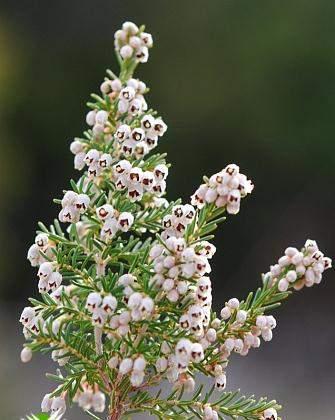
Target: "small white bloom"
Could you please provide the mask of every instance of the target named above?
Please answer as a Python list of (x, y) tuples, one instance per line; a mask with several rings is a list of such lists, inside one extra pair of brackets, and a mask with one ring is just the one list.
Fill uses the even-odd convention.
[(88, 112), (86, 116), (86, 122), (88, 125), (93, 126), (95, 124), (96, 112), (95, 110), (92, 110)]
[(237, 298), (233, 298), (231, 299), (227, 302), (227, 306), (231, 309), (238, 309), (239, 305), (240, 304), (238, 299)]
[(236, 321), (239, 323), (244, 324), (247, 318), (247, 311), (243, 310), (238, 310), (236, 316)]
[(224, 306), (226, 307), (223, 307), (220, 313), (222, 319), (225, 320), (229, 319), (231, 315), (231, 311), (229, 307), (228, 306)]
[(134, 292), (134, 293), (130, 295), (128, 302), (128, 307), (131, 309), (138, 309), (140, 306), (142, 302), (142, 297), (141, 293), (137, 292)]
[(192, 361), (196, 363), (200, 363), (203, 359), (204, 357), (204, 353), (202, 345), (199, 343), (193, 343), (191, 349), (191, 355)]
[(92, 292), (88, 295), (86, 303), (86, 308), (91, 312), (93, 312), (93, 310), (100, 306), (102, 302), (102, 298), (100, 294), (95, 292)]
[(143, 356), (139, 356), (134, 360), (133, 369), (133, 370), (138, 371), (144, 371), (146, 366), (146, 361)]
[(113, 314), (117, 307), (117, 301), (115, 297), (111, 295), (103, 297), (102, 306), (103, 310), (109, 314)]
[(46, 394), (43, 398), (43, 399), (41, 403), (41, 411), (44, 412), (49, 412), (51, 408), (52, 400), (54, 399), (50, 398), (50, 395), (52, 394)]
[(128, 373), (132, 370), (133, 366), (133, 360), (129, 358), (126, 358), (122, 360), (119, 367), (119, 371), (121, 375), (124, 375)]
[(266, 409), (263, 414), (263, 419), (266, 420), (277, 420), (277, 411), (273, 408), (268, 408), (270, 409)]
[(133, 53), (133, 48), (129, 45), (124, 45), (120, 50), (120, 54), (123, 59), (127, 59), (132, 57)]
[(103, 125), (108, 121), (108, 113), (105, 111), (103, 110), (101, 110), (97, 112), (95, 119), (96, 123)]
[(131, 372), (130, 381), (133, 387), (138, 387), (143, 383), (144, 377), (145, 376), (143, 371), (139, 371), (135, 370)]
[(50, 411), (58, 416), (60, 416), (59, 418), (65, 413), (66, 409), (66, 404), (64, 398), (60, 397), (54, 397), (52, 402)]
[(105, 220), (108, 218), (113, 217), (114, 213), (114, 209), (112, 205), (108, 204), (104, 204), (106, 205), (101, 206), (96, 209), (96, 213), (99, 219), (104, 220)]
[(108, 364), (109, 368), (114, 369), (116, 369), (119, 365), (120, 361), (118, 356), (113, 356), (113, 358), (112, 356), (108, 362)]
[(32, 357), (32, 350), (30, 348), (26, 347), (24, 347), (21, 352), (20, 356), (21, 360), (23, 363), (27, 363), (31, 361)]
[(53, 264), (50, 262), (45, 262), (40, 265), (37, 276), (41, 279), (47, 279), (53, 271)]
[(99, 412), (100, 413), (104, 412), (105, 408), (105, 395), (100, 391), (98, 391), (94, 393), (92, 397), (92, 406), (95, 412)]
[(216, 388), (220, 390), (224, 390), (226, 386), (226, 376), (223, 372), (223, 374), (216, 376), (215, 380), (215, 384)]
[(134, 218), (132, 214), (128, 212), (124, 212), (120, 214), (118, 220), (118, 224), (121, 231), (126, 232), (129, 230), (132, 225), (134, 221)]

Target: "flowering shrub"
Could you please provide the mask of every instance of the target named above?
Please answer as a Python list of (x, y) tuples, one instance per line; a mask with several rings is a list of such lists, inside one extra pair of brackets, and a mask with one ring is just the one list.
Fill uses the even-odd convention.
[[(241, 396), (236, 392), (225, 392), (227, 366), (233, 352), (245, 357), (251, 349), (260, 347), (262, 341), (270, 341), (277, 322), (269, 312), (277, 307), (292, 291), (320, 283), (324, 270), (331, 267), (331, 260), (322, 254), (315, 241), (308, 240), (300, 250), (290, 246), (263, 277), (261, 288), (240, 301), (236, 298), (228, 299), (218, 315), (212, 309), (211, 260), (217, 250), (210, 242), (218, 225), (225, 217), (239, 212), (242, 199), (252, 192), (253, 184), (236, 164), (230, 164), (204, 181), (191, 197), (190, 203), (168, 202), (164, 197), (169, 167), (163, 154), (149, 154), (165, 134), (167, 126), (157, 112), (148, 107), (144, 96), (148, 90), (143, 82), (132, 77), (137, 65), (147, 61), (153, 37), (134, 24), (127, 21), (115, 34), (115, 48), (120, 67), (119, 77), (109, 70), (100, 88), (100, 95), (93, 95), (86, 118), (89, 129), (71, 143), (75, 169), (86, 171), (56, 203), (61, 206), (58, 219), (48, 228), (41, 223), (34, 244), (29, 248), (28, 259), (37, 271), (40, 300), (30, 299), (31, 306), (24, 308), (20, 320), (26, 340), (21, 356), (22, 362), (29, 362), (36, 351), (51, 352), (51, 357), (61, 368), (52, 377), (59, 385), (44, 396), (41, 408), (55, 419), (62, 418), (68, 404), (74, 402), (93, 418), (106, 411), (109, 420), (139, 412), (146, 412), (163, 419), (201, 418), (205, 419), (232, 418), (275, 420), (280, 406), (274, 401)], [(148, 392), (154, 386), (160, 386), (165, 379), (171, 384), (170, 394), (162, 397), (160, 392)], [(204, 394), (202, 385), (196, 385), (199, 374), (209, 377), (213, 387)]]

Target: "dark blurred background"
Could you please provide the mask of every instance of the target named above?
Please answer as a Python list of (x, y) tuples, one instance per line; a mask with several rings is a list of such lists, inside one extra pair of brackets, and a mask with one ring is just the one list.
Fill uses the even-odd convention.
[[(156, 42), (148, 64), (142, 65), (137, 75), (152, 88), (147, 100), (161, 113), (170, 128), (161, 143), (160, 150), (168, 152), (173, 168), (169, 177), (169, 198), (181, 197), (186, 200), (200, 182), (203, 174), (210, 175), (234, 161), (257, 185), (251, 197), (243, 201), (241, 214), (230, 219), (221, 227), (215, 242), (218, 248), (213, 270), (215, 308), (220, 308), (228, 297), (243, 297), (260, 283), (260, 274), (276, 261), (287, 245), (302, 246), (307, 238), (317, 239), (322, 250), (331, 257), (335, 256), (334, 222), (335, 202), (335, 141), (335, 3), (331, 0), (272, 0), (152, 1), (138, 2), (108, 0), (0, 1), (0, 233), (1, 245), (0, 272), (0, 327), (2, 331), (0, 351), (0, 419), (11, 420), (38, 409), (41, 398), (54, 385), (43, 376), (45, 371), (53, 372), (55, 368), (46, 357), (35, 356), (29, 365), (20, 365), (19, 356), (23, 339), (17, 320), (27, 297), (36, 294), (35, 272), (26, 260), (26, 252), (34, 237), (37, 221), (51, 222), (59, 210), (51, 203), (78, 173), (73, 170), (72, 156), (68, 149), (71, 140), (85, 129), (85, 104), (90, 92), (97, 91), (106, 67), (117, 68), (113, 52), (113, 33), (126, 19), (145, 24)], [(263, 344), (246, 358), (234, 357), (229, 369), (229, 389), (240, 387), (243, 392), (275, 397), (284, 405), (283, 418), (297, 420), (334, 419), (333, 396), (335, 381), (333, 358), (335, 349), (334, 322), (335, 275), (331, 270), (320, 286), (297, 293), (276, 314), (278, 325), (272, 342)], [(68, 420), (83, 418), (79, 413), (68, 412)]]

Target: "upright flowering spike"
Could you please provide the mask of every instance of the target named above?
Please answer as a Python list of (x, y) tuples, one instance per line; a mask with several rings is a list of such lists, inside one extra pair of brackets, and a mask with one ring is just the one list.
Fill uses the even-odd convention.
[[(133, 77), (137, 64), (147, 62), (153, 42), (151, 35), (132, 22), (125, 22), (115, 34), (115, 47), (121, 68), (118, 77), (111, 70), (100, 84), (100, 97), (93, 94), (86, 117), (87, 128), (83, 137), (72, 140), (70, 147), (76, 169), (82, 171), (80, 179), (73, 181), (61, 200), (55, 200), (61, 207), (57, 221), (48, 229), (42, 224), (27, 254), (27, 259), (36, 270), (41, 298), (31, 300), (33, 305), (23, 309), (20, 320), (26, 342), (21, 353), (22, 363), (30, 362), (34, 351), (49, 352), (57, 367), (57, 388), (43, 397), (41, 409), (57, 420), (63, 417), (67, 404), (77, 403), (84, 411), (103, 413), (109, 400), (107, 419), (118, 420), (132, 412), (145, 411), (163, 418), (196, 417), (213, 420), (223, 417), (268, 420), (277, 420), (280, 407), (276, 402), (263, 399), (241, 398), (232, 392), (211, 400), (213, 390), (224, 392), (227, 382), (227, 366), (233, 353), (245, 356), (263, 342), (271, 341), (277, 322), (270, 312), (275, 304), (289, 296), (291, 291), (321, 283), (324, 271), (331, 267), (331, 260), (320, 251), (315, 241), (308, 240), (300, 251), (290, 246), (263, 277), (263, 287), (243, 301), (236, 298), (224, 300), (219, 315), (212, 310), (213, 290), (211, 265), (216, 249), (209, 239), (225, 215), (239, 213), (241, 200), (253, 191), (253, 185), (234, 163), (203, 181), (192, 197), (190, 203), (170, 202), (165, 198), (169, 165), (162, 154), (150, 154), (167, 130), (165, 122), (146, 102), (147, 85)], [(199, 391), (189, 397), (182, 397), (183, 392), (192, 394), (200, 373), (207, 375), (213, 383), (213, 389), (204, 398)], [(175, 393), (168, 401), (149, 390), (151, 386), (166, 387), (167, 379)]]

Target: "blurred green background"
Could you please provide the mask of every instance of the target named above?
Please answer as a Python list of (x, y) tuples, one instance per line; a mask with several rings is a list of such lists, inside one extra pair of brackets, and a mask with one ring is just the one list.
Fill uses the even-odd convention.
[[(214, 302), (217, 309), (231, 296), (242, 298), (260, 282), (260, 276), (280, 255), (287, 245), (302, 246), (306, 238), (317, 239), (322, 250), (334, 258), (335, 165), (335, 3), (330, 0), (274, 0), (148, 1), (143, 2), (110, 0), (0, 1), (0, 237), (1, 243), (0, 276), (0, 388), (1, 419), (19, 419), (21, 414), (37, 411), (42, 395), (54, 385), (44, 377), (45, 369), (52, 373), (55, 367), (44, 357), (36, 356), (28, 366), (19, 364), (19, 354), (23, 340), (17, 320), (27, 297), (36, 294), (35, 270), (25, 261), (27, 248), (32, 243), (37, 221), (51, 222), (58, 212), (51, 199), (68, 187), (70, 178), (76, 176), (68, 148), (71, 140), (85, 128), (85, 104), (90, 92), (97, 91), (106, 67), (117, 68), (113, 54), (113, 33), (126, 19), (145, 24), (156, 42), (148, 64), (141, 66), (138, 76), (152, 88), (147, 98), (168, 123), (169, 129), (161, 143), (160, 150), (168, 152), (173, 168), (169, 177), (169, 197), (187, 199), (201, 181), (202, 175), (216, 172), (231, 162), (237, 162), (256, 185), (253, 195), (242, 203), (242, 211), (223, 225), (216, 239), (218, 250), (213, 266)], [(283, 418), (297, 420), (334, 419), (332, 400), (335, 382), (335, 370), (332, 359), (335, 350), (334, 273), (328, 271), (325, 281), (318, 287), (297, 293), (284, 308), (277, 311), (278, 327), (273, 340), (245, 358), (235, 357), (229, 369), (229, 388), (239, 387), (244, 391), (276, 398), (284, 405)], [(78, 412), (68, 412), (68, 420), (83, 418)]]

